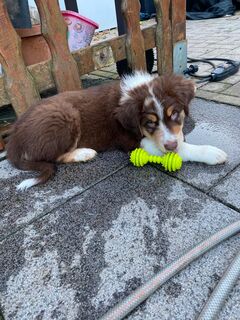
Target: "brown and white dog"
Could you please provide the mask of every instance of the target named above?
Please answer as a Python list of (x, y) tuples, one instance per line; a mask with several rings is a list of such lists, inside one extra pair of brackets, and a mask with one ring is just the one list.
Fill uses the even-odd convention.
[(167, 75), (160, 77), (141, 72), (136, 73), (121, 80), (75, 92), (64, 92), (44, 100), (29, 109), (15, 122), (7, 147), (8, 160), (18, 169), (36, 171), (40, 173), (38, 177), (25, 180), (17, 186), (19, 190), (27, 189), (37, 184), (46, 182), (55, 172), (55, 163), (83, 162), (93, 159), (98, 152), (110, 149), (121, 149), (127, 152), (140, 146), (151, 154), (160, 155), (168, 151), (177, 151), (184, 161), (196, 161), (213, 165), (225, 162), (227, 155), (218, 148), (210, 146), (198, 146), (185, 143), (182, 131), (184, 118), (188, 113), (189, 103), (193, 99), (195, 90), (194, 83), (178, 75)]

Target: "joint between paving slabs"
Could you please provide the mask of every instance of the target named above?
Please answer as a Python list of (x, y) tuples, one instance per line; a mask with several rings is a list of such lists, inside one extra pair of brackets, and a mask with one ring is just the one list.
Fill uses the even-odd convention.
[[(170, 176), (192, 188), (198, 191), (207, 196), (213, 200), (219, 203), (220, 203), (226, 207), (240, 213), (240, 209), (221, 199), (216, 196), (212, 195), (209, 190), (211, 190), (212, 188), (211, 186), (208, 191), (207, 189), (206, 191), (201, 189), (202, 188), (193, 185), (186, 181), (185, 181), (179, 177), (173, 175), (167, 172), (161, 171), (164, 174)], [(230, 171), (227, 175), (219, 179), (218, 182), (225, 178), (226, 176), (232, 172), (237, 169), (237, 167), (239, 166), (238, 164), (236, 168), (235, 166), (234, 169)], [(155, 169), (159, 171), (156, 167), (154, 164)]]
[[(0, 242), (1, 242), (22, 230), (27, 226), (37, 221), (50, 214), (61, 206), (67, 203), (73, 199), (83, 194), (87, 191), (89, 190), (103, 181), (129, 166), (129, 161), (126, 161), (119, 167), (105, 176), (94, 182), (85, 188), (81, 191), (75, 194), (67, 199), (62, 203), (54, 207), (40, 215), (32, 219), (27, 223), (17, 228), (10, 233), (0, 238)], [(161, 172), (161, 173), (171, 177), (196, 190), (218, 202), (231, 209), (239, 213), (240, 213), (240, 210), (236, 207), (211, 194), (210, 193), (213, 188), (229, 175), (240, 167), (240, 164), (236, 166), (224, 176), (219, 179), (214, 185), (210, 187), (206, 190), (204, 190), (185, 181), (179, 177), (175, 176), (170, 173), (162, 171)], [(152, 166), (155, 170), (159, 172), (159, 170), (156, 165), (152, 165)], [(0, 320), (2, 320), (1, 317)]]
[[(26, 227), (33, 223), (34, 223), (39, 220), (50, 214), (55, 210), (64, 205), (73, 199), (83, 194), (87, 191), (100, 183), (118, 172), (126, 168), (129, 164), (128, 160), (127, 162), (125, 161), (121, 166), (116, 169), (105, 176), (96, 181), (89, 185), (81, 191), (66, 199), (67, 200), (54, 207), (44, 212), (40, 215), (32, 219), (28, 222), (15, 229), (11, 232), (2, 237), (0, 237), (0, 243), (5, 240), (9, 238), (13, 235), (22, 230)], [(0, 320), (2, 320), (1, 317)]]
[(213, 189), (220, 183), (225, 179), (239, 168), (240, 168), (240, 164), (238, 164), (234, 167), (228, 172), (223, 176), (218, 179), (215, 183), (206, 190), (206, 194), (209, 194), (212, 190)]

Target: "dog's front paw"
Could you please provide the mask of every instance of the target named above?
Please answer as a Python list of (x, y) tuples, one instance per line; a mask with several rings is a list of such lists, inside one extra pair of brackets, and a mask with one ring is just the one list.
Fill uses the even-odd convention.
[(72, 153), (72, 157), (74, 162), (86, 162), (93, 159), (97, 154), (98, 153), (94, 150), (89, 148), (78, 148), (80, 149), (75, 149)]
[(207, 164), (212, 165), (221, 164), (225, 162), (226, 162), (227, 158), (227, 154), (222, 150), (212, 146), (204, 146), (204, 150), (203, 150), (205, 161), (203, 161)]

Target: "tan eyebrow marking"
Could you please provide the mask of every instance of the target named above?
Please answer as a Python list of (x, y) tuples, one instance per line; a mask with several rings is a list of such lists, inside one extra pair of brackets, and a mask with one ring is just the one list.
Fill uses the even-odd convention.
[(171, 116), (174, 109), (174, 107), (173, 106), (169, 106), (166, 111), (167, 116), (170, 117)]
[(157, 116), (153, 114), (146, 114), (146, 117), (153, 122), (157, 122), (158, 120)]

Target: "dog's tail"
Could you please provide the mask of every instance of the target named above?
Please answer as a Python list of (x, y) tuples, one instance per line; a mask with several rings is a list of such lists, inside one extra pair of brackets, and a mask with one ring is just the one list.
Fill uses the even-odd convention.
[(18, 169), (26, 171), (35, 171), (41, 174), (37, 177), (24, 180), (17, 186), (17, 190), (26, 190), (31, 187), (36, 185), (45, 183), (49, 178), (55, 174), (56, 168), (54, 163), (45, 161), (33, 160), (31, 158), (31, 155), (29, 161), (24, 154), (23, 140), (16, 139), (16, 135), (12, 134), (14, 135), (10, 135), (10, 138), (6, 146), (7, 152), (7, 157), (9, 161), (12, 165)]
[(18, 169), (29, 171), (36, 171), (40, 173), (41, 174), (37, 177), (24, 180), (17, 186), (17, 190), (26, 190), (31, 187), (36, 185), (45, 183), (48, 179), (54, 175), (56, 170), (55, 164), (50, 162), (37, 162), (24, 160), (20, 160), (14, 163), (13, 161), (14, 166)]

